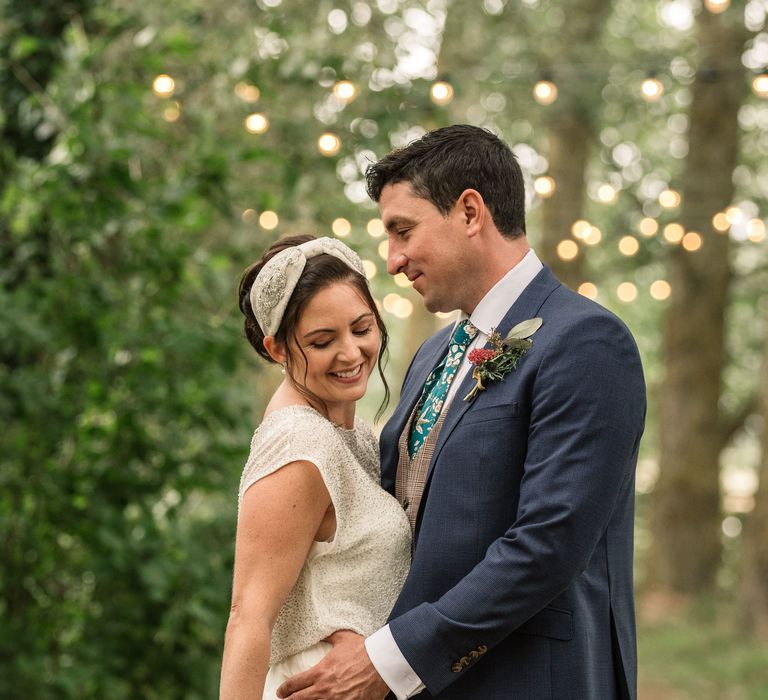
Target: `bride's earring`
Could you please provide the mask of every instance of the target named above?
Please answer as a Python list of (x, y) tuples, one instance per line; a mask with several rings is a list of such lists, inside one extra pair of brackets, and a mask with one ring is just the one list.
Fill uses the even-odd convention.
[(286, 373), (286, 371), (287, 363), (283, 362), (281, 368), (281, 372), (284, 376)]

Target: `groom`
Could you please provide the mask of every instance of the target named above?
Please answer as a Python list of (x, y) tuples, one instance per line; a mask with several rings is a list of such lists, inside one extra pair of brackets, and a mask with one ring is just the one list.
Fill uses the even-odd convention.
[[(612, 313), (565, 288), (530, 250), (525, 236), (523, 176), (511, 149), (491, 133), (473, 126), (455, 125), (429, 133), (371, 166), (367, 174), (370, 197), (379, 203), (389, 238), (388, 271), (407, 275), (431, 312), (460, 310), (458, 323), (435, 334), (422, 345), (406, 373), (399, 404), (381, 435), (382, 485), (397, 495), (411, 521), (414, 534), (413, 566), (387, 625), (365, 640), (347, 631), (333, 634), (334, 648), (319, 665), (285, 683), (279, 695), (297, 700), (346, 698), (420, 697), (462, 700), (603, 700), (636, 698), (636, 647), (632, 584), (634, 475), (645, 412), (645, 388), (639, 355), (629, 331)], [(502, 339), (524, 320), (516, 366), (489, 378), (487, 365), (478, 369), (484, 389), (465, 399), (477, 382), (470, 360), (483, 360), (473, 349), (489, 347), (510, 354), (509, 346), (487, 345), (494, 329)]]

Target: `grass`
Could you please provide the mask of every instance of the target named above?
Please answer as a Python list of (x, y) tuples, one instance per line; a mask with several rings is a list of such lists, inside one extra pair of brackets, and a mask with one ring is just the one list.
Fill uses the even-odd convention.
[(652, 613), (644, 610), (643, 601), (639, 607), (638, 641), (639, 645), (639, 700), (768, 700), (768, 645), (759, 645), (750, 641), (740, 629), (738, 619), (729, 603), (705, 601), (689, 605), (657, 606)]

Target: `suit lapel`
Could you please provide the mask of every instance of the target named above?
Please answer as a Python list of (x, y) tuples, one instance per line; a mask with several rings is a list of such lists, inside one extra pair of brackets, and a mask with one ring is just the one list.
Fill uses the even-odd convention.
[[(548, 267), (544, 267), (524, 290), (520, 296), (510, 308), (496, 329), (503, 338), (513, 326), (522, 321), (536, 316), (547, 297), (561, 284), (554, 276)], [(428, 489), (431, 476), (440, 453), (451, 433), (465, 413), (471, 408), (472, 403), (462, 400), (471, 389), (474, 382), (470, 371), (464, 378), (448, 409), (448, 413), (439, 434), (425, 482), (425, 494), (422, 500), (422, 507), (426, 500), (426, 493)]]

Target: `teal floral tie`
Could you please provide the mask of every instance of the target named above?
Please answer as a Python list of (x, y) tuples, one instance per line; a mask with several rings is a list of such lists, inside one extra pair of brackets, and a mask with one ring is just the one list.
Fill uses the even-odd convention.
[(430, 374), (425, 383), (422, 395), (417, 408), (416, 414), (409, 440), (409, 454), (412, 458), (424, 442), (439, 418), (450, 386), (462, 361), (467, 348), (479, 330), (466, 319), (457, 325), (450, 342), (447, 354)]

